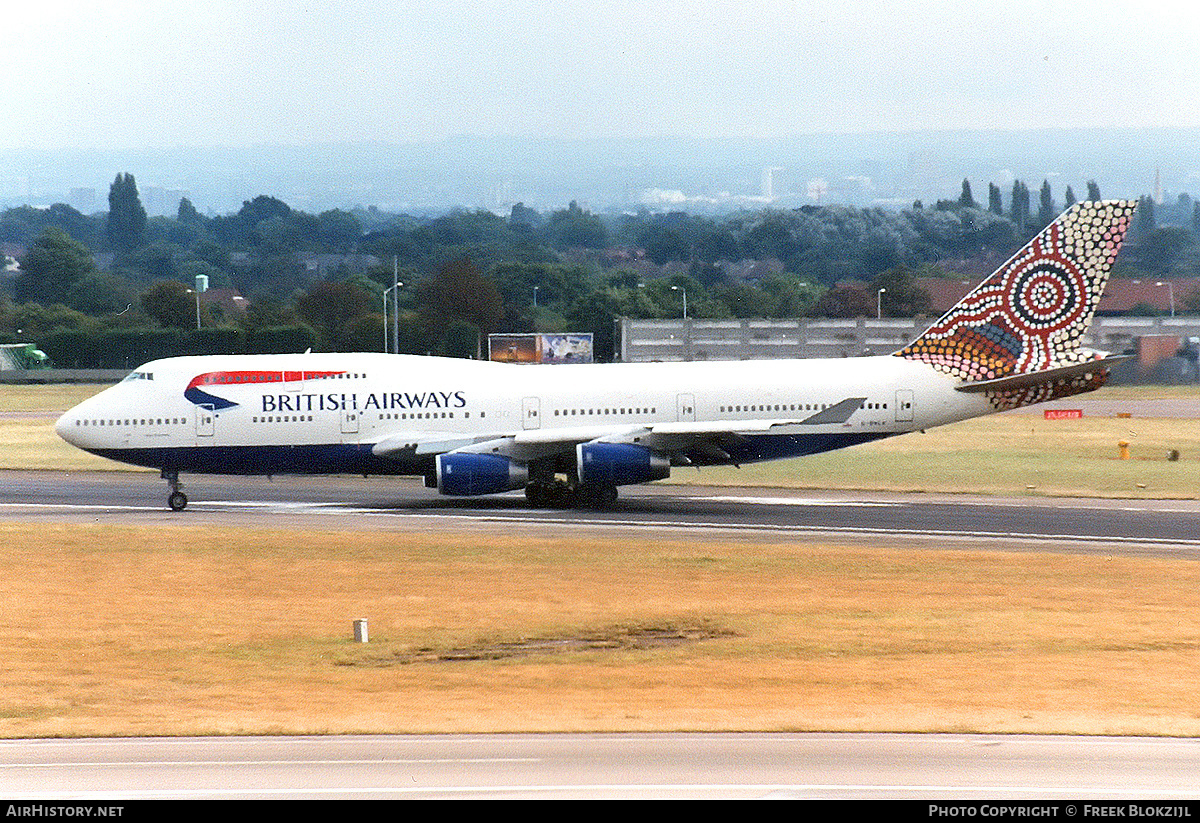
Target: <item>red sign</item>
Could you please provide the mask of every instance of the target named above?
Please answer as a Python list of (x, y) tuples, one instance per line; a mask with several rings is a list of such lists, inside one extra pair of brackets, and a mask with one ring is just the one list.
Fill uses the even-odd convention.
[(1083, 413), (1081, 409), (1048, 409), (1044, 411), (1044, 418), (1048, 420), (1067, 419), (1083, 419)]

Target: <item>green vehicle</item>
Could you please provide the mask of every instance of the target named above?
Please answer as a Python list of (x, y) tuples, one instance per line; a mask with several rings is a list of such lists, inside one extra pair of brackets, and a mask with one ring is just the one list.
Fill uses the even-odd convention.
[(11, 344), (0, 344), (0, 370), (34, 370), (51, 368), (51, 364), (46, 354), (29, 343), (15, 343)]

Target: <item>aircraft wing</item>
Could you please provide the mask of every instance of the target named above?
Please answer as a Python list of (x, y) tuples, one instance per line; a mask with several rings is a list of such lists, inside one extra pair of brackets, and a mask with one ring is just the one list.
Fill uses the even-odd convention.
[(388, 457), (406, 453), (410, 455), (422, 455), (437, 454), (466, 448), (478, 442), (491, 439), (493, 435), (479, 436), (465, 436), (459, 432), (418, 431), (414, 430), (390, 433), (372, 446), (372, 453), (377, 456)]
[(575, 449), (578, 444), (591, 442), (638, 445), (665, 454), (688, 451), (723, 455), (720, 444), (734, 438), (767, 432), (781, 428), (837, 424), (845, 423), (867, 398), (853, 396), (805, 417), (693, 422), (687, 421), (636, 424), (592, 425), (525, 430), (470, 437), (451, 432), (411, 431), (390, 434), (374, 445), (371, 451), (378, 456), (427, 455), (454, 452), (502, 455), (518, 462), (524, 462)]

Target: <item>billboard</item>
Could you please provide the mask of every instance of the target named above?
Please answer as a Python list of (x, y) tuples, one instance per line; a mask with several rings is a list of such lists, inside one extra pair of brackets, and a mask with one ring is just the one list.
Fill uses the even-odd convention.
[(533, 364), (593, 363), (593, 335), (589, 333), (543, 333), (539, 334), (494, 334), (488, 336), (490, 361)]

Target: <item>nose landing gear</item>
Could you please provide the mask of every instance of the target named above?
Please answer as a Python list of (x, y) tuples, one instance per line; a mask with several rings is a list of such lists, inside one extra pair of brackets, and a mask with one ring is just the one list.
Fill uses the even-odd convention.
[(181, 511), (185, 509), (188, 502), (188, 497), (182, 491), (178, 471), (163, 469), (161, 472), (161, 477), (167, 480), (170, 490), (167, 500), (167, 505), (173, 511)]

